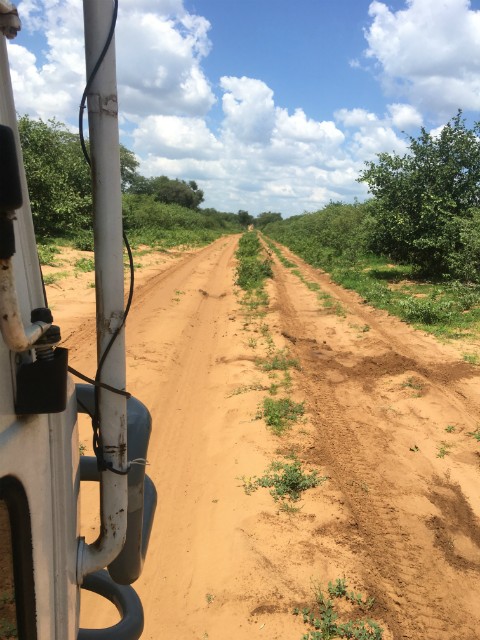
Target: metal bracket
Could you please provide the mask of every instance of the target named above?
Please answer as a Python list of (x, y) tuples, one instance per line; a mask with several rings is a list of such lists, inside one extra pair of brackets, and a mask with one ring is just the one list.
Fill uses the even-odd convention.
[(17, 9), (8, 1), (4, 0), (0, 0), (0, 32), (4, 34), (7, 39), (14, 39), (19, 31), (21, 30), (21, 22), (18, 16)]

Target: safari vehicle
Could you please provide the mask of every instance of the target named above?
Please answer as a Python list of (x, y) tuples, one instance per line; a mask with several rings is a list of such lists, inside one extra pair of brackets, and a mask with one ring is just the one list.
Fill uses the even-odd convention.
[[(78, 385), (69, 371), (68, 351), (61, 346), (61, 330), (48, 307), (40, 269), (19, 140), (7, 52), (6, 39), (14, 39), (22, 24), (15, 8), (8, 0), (0, 0), (0, 479), (0, 638), (18, 638), (22, 640), (136, 640), (143, 631), (143, 610), (139, 599), (131, 585), (141, 573), (156, 503), (156, 490), (144, 471), (151, 425), (149, 411), (126, 391), (124, 324), (131, 301), (132, 287), (126, 308), (124, 301), (123, 251), (114, 35), (118, 1), (84, 0), (86, 66), (88, 80), (82, 104), (88, 101), (89, 149), (85, 156), (92, 166), (93, 222), (94, 226), (98, 368), (94, 379)], [(120, 613), (120, 622), (107, 630), (79, 629), (81, 589), (91, 590), (114, 602)], [(100, 496), (100, 531), (96, 542), (89, 544), (80, 536), (79, 505), (80, 482), (99, 482)], [(95, 457), (80, 456), (77, 417), (81, 411), (92, 417)]]

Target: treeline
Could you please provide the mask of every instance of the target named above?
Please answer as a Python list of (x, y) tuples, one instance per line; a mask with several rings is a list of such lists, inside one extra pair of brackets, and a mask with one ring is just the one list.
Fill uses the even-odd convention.
[[(35, 230), (39, 242), (47, 242), (49, 238), (67, 237), (74, 240), (80, 248), (92, 248), (92, 204), (90, 170), (82, 154), (78, 135), (70, 132), (63, 124), (55, 120), (44, 121), (22, 116), (18, 122)], [(224, 233), (241, 231), (243, 218), (238, 214), (218, 211), (212, 208), (200, 209), (200, 205), (204, 200), (204, 193), (193, 180), (188, 181), (161, 176), (146, 178), (138, 172), (139, 164), (133, 152), (121, 144), (120, 153), (123, 201), (124, 227), (135, 240), (151, 243), (163, 242), (175, 232), (174, 242), (189, 242), (195, 239), (206, 242)]]
[(437, 135), (431, 135), (423, 128), (418, 138), (409, 138), (409, 152), (403, 156), (381, 153), (376, 162), (368, 162), (358, 180), (368, 184), (373, 199), (361, 204), (331, 203), (322, 210), (312, 214), (305, 214), (265, 225), (265, 233), (285, 245), (313, 264), (328, 270), (335, 264), (353, 265), (368, 254), (385, 257), (398, 264), (411, 265), (413, 273), (423, 277), (475, 283), (480, 283), (480, 122), (469, 129), (460, 111)]

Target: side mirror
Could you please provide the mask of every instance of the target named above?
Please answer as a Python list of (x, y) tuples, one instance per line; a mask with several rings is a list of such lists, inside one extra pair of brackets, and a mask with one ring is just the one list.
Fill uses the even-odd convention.
[(4, 125), (0, 125), (0, 213), (4, 213), (10, 211), (20, 208), (23, 202), (19, 168), (14, 135), (11, 128)]

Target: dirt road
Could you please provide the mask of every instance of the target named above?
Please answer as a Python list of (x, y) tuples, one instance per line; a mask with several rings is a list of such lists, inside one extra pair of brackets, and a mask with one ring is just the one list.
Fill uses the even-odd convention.
[[(480, 504), (478, 496), (480, 444), (470, 435), (478, 428), (480, 403), (478, 369), (462, 361), (457, 351), (364, 304), (356, 295), (334, 286), (327, 277), (283, 251), (295, 263), (304, 281), (275, 259), (274, 278), (268, 285), (270, 304), (265, 317), (247, 317), (234, 283), (236, 237), (229, 237), (201, 250), (153, 268), (138, 286), (128, 326), (128, 389), (151, 409), (154, 425), (147, 468), (159, 491), (158, 509), (144, 573), (135, 586), (142, 599), (147, 617), (143, 639), (249, 640), (255, 638), (294, 640), (309, 630), (291, 610), (312, 604), (312, 581), (324, 584), (344, 576), (350, 588), (376, 599), (373, 607), (362, 617), (374, 619), (384, 628), (384, 639), (437, 640), (475, 640), (480, 638)], [(269, 387), (281, 380), (257, 366), (267, 349), (267, 333), (277, 349), (286, 349), (301, 367), (291, 370), (290, 398), (305, 403), (306, 418), (281, 437), (274, 435), (256, 415)], [(298, 513), (283, 512), (264, 488), (248, 496), (242, 486), (250, 477), (261, 476), (271, 461), (293, 452), (308, 470), (316, 470), (329, 479), (305, 493)], [(68, 323), (69, 308), (58, 299), (56, 321), (67, 320), (72, 365), (93, 375), (93, 322)], [(116, 620), (111, 611), (87, 596), (82, 603), (82, 626), (104, 626)], [(82, 511), (87, 539), (96, 538), (95, 495), (82, 494)], [(325, 309), (314, 290), (304, 283), (316, 283), (339, 304)], [(89, 441), (88, 425), (82, 425), (82, 439)]]

